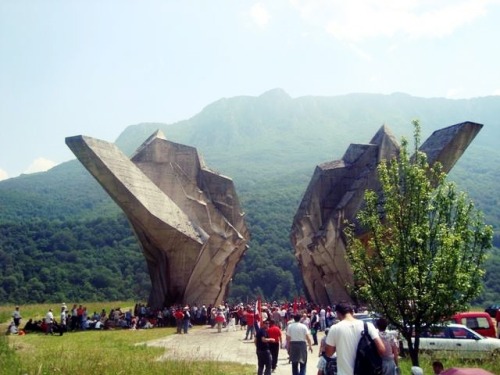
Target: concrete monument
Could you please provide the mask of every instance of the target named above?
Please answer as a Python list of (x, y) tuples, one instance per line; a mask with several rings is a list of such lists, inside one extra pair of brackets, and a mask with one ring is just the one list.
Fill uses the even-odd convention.
[[(372, 139), (369, 144), (351, 144), (341, 160), (329, 162), (317, 166), (294, 218), (291, 230), (291, 241), (301, 270), (306, 293), (309, 299), (321, 304), (328, 305), (340, 301), (351, 301), (346, 285), (352, 284), (352, 273), (346, 258), (346, 244), (342, 233), (344, 219), (354, 223), (356, 216), (362, 205), (365, 191), (369, 189), (376, 191), (380, 189), (376, 172), (377, 165), (383, 160), (387, 160), (399, 154), (400, 145), (386, 126), (382, 126)], [(480, 123), (466, 122), (435, 131), (419, 149), (427, 154), (429, 164), (439, 161), (443, 166), (444, 172), (449, 172), (482, 127)], [(357, 236), (367, 235), (358, 231)]]
[(166, 140), (161, 131), (157, 131), (139, 147), (131, 159), (122, 153), (114, 144), (84, 136), (67, 137), (65, 142), (79, 160), (124, 211), (141, 245), (150, 274), (152, 288), (148, 303), (155, 308), (177, 304), (220, 304), (223, 300), (237, 264), (246, 250), (249, 235), (232, 180), (206, 168), (195, 148)]

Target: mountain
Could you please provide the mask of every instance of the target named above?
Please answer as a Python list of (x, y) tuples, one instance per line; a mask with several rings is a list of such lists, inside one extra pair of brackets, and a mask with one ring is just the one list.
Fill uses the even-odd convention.
[[(128, 126), (115, 141), (126, 154), (132, 154), (139, 145), (157, 129), (161, 129), (169, 140), (196, 147), (209, 167), (233, 179), (247, 218), (252, 237), (250, 248), (233, 279), (230, 296), (246, 300), (261, 295), (271, 299), (291, 298), (301, 294), (301, 280), (288, 237), (292, 219), (316, 165), (326, 161), (340, 159), (350, 143), (367, 143), (382, 124), (387, 124), (396, 136), (412, 139), (411, 119), (420, 119), (423, 141), (435, 130), (467, 120), (484, 124), (483, 129), (449, 175), (474, 201), (485, 214), (486, 221), (496, 228), (500, 225), (500, 209), (497, 204), (497, 187), (500, 181), (497, 162), (500, 151), (496, 144), (500, 131), (500, 97), (496, 96), (468, 99), (420, 98), (401, 93), (388, 95), (360, 94), (326, 97), (311, 96), (292, 98), (281, 89), (273, 89), (257, 97), (243, 96), (221, 99), (209, 105), (192, 118), (172, 124), (146, 123)], [(148, 278), (144, 260), (122, 213), (78, 161), (74, 160), (60, 165), (46, 172), (0, 181), (0, 300), (7, 301), (70, 300), (125, 298), (141, 298), (147, 294)], [(486, 289), (479, 303), (500, 300), (500, 289), (497, 276), (500, 272), (500, 256), (496, 249), (492, 254), (485, 281)], [(37, 294), (30, 293), (29, 285), (36, 285)]]

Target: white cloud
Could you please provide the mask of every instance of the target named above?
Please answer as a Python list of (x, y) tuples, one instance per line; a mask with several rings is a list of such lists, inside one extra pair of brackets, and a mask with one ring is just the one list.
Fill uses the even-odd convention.
[(492, 3), (498, 3), (498, 0), (357, 0), (347, 1), (343, 0), (291, 0), (291, 3), (303, 18), (309, 22), (323, 27), (325, 31), (340, 40), (351, 42), (357, 42), (378, 37), (389, 37), (397, 35), (404, 35), (415, 38), (426, 37), (441, 37), (452, 34), (457, 29), (476, 20), (487, 13), (487, 7)]
[(0, 181), (4, 180), (8, 178), (9, 178), (8, 173), (2, 169), (0, 169)]
[(499, 96), (500, 96), (500, 88), (495, 90), (494, 90), (492, 94), (492, 95)]
[(367, 61), (371, 61), (372, 59), (371, 55), (362, 49), (358, 46), (354, 44), (350, 43), (349, 46), (350, 49), (355, 52), (358, 56)]
[(29, 174), (31, 173), (42, 172), (46, 171), (57, 165), (56, 163), (50, 160), (41, 157), (36, 159), (32, 162), (32, 163), (24, 173)]
[(252, 7), (250, 11), (250, 14), (253, 20), (259, 27), (264, 28), (267, 26), (271, 17), (267, 9), (260, 3), (255, 3)]
[(449, 99), (456, 99), (464, 96), (462, 95), (464, 91), (462, 88), (451, 88), (447, 90), (445, 97)]

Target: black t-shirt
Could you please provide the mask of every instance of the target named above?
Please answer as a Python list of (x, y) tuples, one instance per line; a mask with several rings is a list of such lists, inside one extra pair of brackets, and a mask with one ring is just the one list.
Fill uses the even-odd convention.
[(256, 345), (257, 351), (262, 351), (269, 350), (269, 345), (267, 342), (263, 342), (262, 339), (263, 337), (268, 338), (268, 333), (266, 328), (260, 328), (257, 333), (256, 336)]

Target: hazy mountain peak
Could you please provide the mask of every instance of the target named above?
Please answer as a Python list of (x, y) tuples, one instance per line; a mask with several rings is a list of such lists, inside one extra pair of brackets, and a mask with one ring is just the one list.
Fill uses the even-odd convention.
[(283, 89), (279, 88), (275, 88), (265, 92), (259, 96), (260, 99), (264, 99), (268, 100), (279, 99), (284, 100), (282, 99), (290, 100), (291, 98), (288, 93), (286, 93)]

